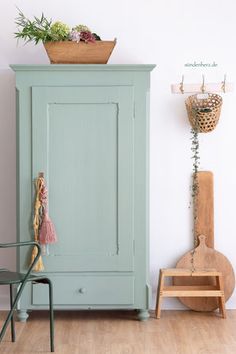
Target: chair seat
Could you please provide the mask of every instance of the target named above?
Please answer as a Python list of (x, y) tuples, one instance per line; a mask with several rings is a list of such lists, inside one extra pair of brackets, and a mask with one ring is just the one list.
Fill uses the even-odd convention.
[[(0, 283), (1, 285), (18, 284), (22, 282), (25, 276), (25, 274), (23, 273), (21, 273), (10, 271), (6, 269), (0, 269)], [(38, 276), (30, 275), (28, 279), (27, 277), (27, 281), (39, 281), (47, 277), (45, 276)]]

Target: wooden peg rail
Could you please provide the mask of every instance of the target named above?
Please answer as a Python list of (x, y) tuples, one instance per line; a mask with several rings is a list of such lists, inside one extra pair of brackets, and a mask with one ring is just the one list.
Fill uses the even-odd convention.
[[(172, 84), (171, 87), (171, 91), (174, 95), (175, 94), (202, 93), (203, 93), (202, 88), (202, 83), (196, 84), (191, 84), (179, 83), (177, 84)], [(204, 84), (204, 92), (214, 93), (219, 92), (220, 93), (232, 92), (234, 89), (234, 84), (229, 82), (226, 82), (224, 86), (224, 82), (219, 82), (221, 83), (208, 83)]]
[[(225, 304), (225, 300), (223, 284), (223, 278), (222, 273), (217, 271), (214, 269), (194, 270), (193, 272), (189, 269), (174, 268), (172, 269), (160, 269), (159, 281), (158, 286), (157, 292), (156, 313), (156, 318), (160, 318), (161, 312), (161, 302), (164, 297), (217, 297), (219, 302), (219, 310), (223, 318), (226, 318)], [(196, 285), (178, 286), (173, 285), (165, 286), (165, 277), (215, 277), (215, 285)]]

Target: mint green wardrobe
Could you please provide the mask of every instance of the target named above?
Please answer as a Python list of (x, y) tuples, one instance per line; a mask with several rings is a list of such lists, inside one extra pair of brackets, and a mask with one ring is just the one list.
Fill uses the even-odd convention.
[[(32, 216), (34, 197), (34, 180), (40, 172), (44, 172), (49, 192), (49, 214), (55, 225), (59, 241), (50, 248), (50, 255), (43, 257), (46, 274), (52, 279), (54, 286), (54, 303), (56, 309), (138, 309), (141, 321), (147, 319), (151, 293), (149, 282), (148, 199), (149, 166), (148, 161), (149, 139), (149, 102), (150, 72), (155, 65), (11, 65), (16, 74), (17, 110), (17, 183), (17, 233), (19, 242), (33, 239)], [(19, 317), (23, 322), (28, 317), (27, 310), (45, 308), (48, 302), (46, 288), (29, 286), (22, 297), (19, 306)], [(18, 255), (18, 270), (25, 271), (30, 258), (29, 251), (21, 249)]]

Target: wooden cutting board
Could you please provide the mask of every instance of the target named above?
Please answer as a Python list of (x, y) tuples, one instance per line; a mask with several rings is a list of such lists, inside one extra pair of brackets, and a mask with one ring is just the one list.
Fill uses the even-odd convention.
[[(198, 172), (198, 185), (197, 210), (195, 229), (198, 235), (205, 235), (201, 236), (199, 245), (192, 254), (193, 250), (186, 253), (178, 262), (176, 268), (185, 268), (192, 269), (192, 267), (201, 269), (208, 268), (214, 268), (218, 271), (222, 272), (224, 280), (225, 299), (227, 301), (232, 294), (235, 286), (235, 278), (233, 269), (231, 264), (225, 256), (214, 249), (214, 221), (213, 176), (211, 172), (206, 171), (202, 172)], [(195, 311), (211, 311), (218, 308), (218, 301), (214, 298), (184, 298), (178, 298), (183, 304)], [(214, 279), (210, 277), (195, 277), (175, 277), (172, 282), (176, 285), (214, 285)]]
[(213, 173), (209, 171), (200, 171), (202, 172), (197, 172), (198, 194), (196, 199), (195, 204), (197, 215), (196, 221), (194, 227), (194, 234), (197, 235), (201, 235), (201, 234), (206, 236), (206, 245), (209, 247), (214, 248), (214, 196), (213, 177)]

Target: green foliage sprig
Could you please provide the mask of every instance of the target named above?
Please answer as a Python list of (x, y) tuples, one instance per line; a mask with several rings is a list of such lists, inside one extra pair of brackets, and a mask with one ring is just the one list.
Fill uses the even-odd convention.
[(19, 39), (22, 39), (27, 42), (34, 41), (36, 45), (39, 41), (45, 42), (51, 40), (53, 40), (51, 34), (50, 28), (53, 20), (49, 20), (44, 16), (43, 12), (40, 18), (34, 16), (34, 20), (30, 20), (26, 18), (24, 14), (18, 9), (19, 10), (19, 14), (15, 22), (18, 27), (19, 31), (15, 33), (15, 37)]

